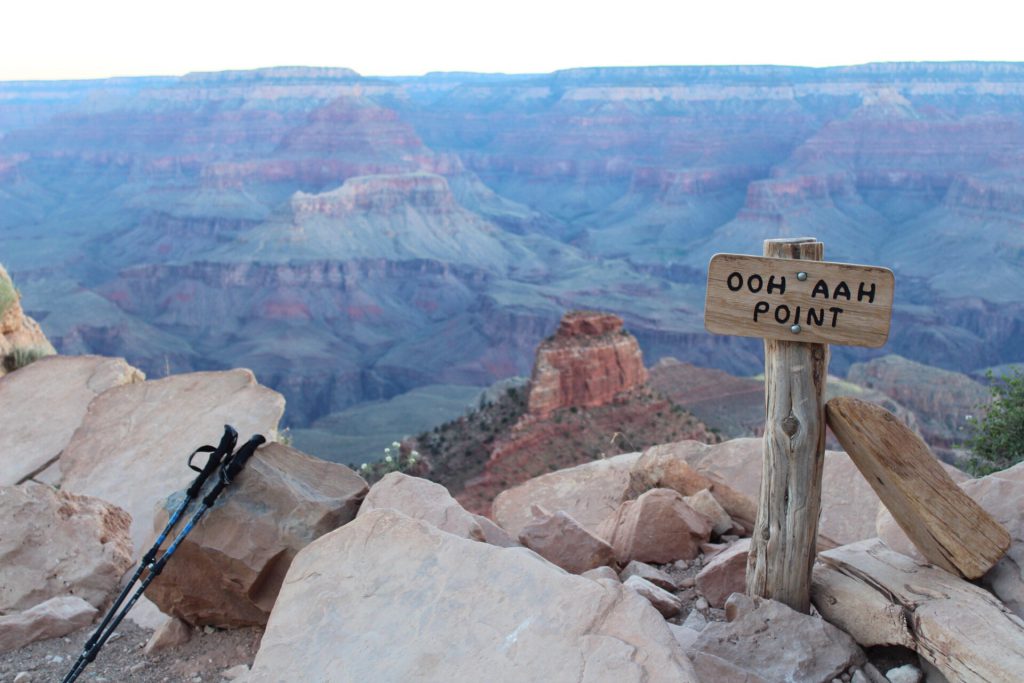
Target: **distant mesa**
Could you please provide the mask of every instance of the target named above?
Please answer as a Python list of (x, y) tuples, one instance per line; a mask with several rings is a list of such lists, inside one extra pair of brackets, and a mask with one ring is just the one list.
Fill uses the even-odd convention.
[(290, 202), (296, 215), (319, 214), (327, 216), (341, 216), (354, 211), (394, 211), (410, 205), (419, 208), (433, 208), (438, 211), (454, 210), (456, 204), (446, 180), (441, 176), (428, 173), (412, 173), (408, 174), (386, 174), (352, 177), (336, 189), (318, 194), (296, 193)]
[(318, 81), (333, 80), (341, 80), (345, 81), (363, 79), (359, 73), (349, 68), (330, 67), (283, 66), (262, 68), (250, 70), (233, 70), (206, 72), (191, 72), (182, 77), (182, 81), (255, 83), (262, 81), (287, 81), (314, 80)]

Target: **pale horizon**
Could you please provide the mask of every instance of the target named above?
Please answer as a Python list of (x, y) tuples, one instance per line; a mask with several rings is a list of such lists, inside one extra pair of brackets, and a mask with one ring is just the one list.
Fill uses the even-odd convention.
[(320, 66), (350, 68), (364, 76), (416, 76), (432, 72), (528, 74), (592, 67), (744, 65), (814, 67), (850, 66), (878, 62), (1024, 62), (1024, 41), (1019, 40), (1016, 17), (1003, 3), (980, 0), (964, 11), (963, 5), (867, 0), (853, 10), (805, 0), (786, 0), (771, 4), (748, 2), (666, 5), (652, 0), (638, 0), (625, 9), (620, 3), (524, 0), (511, 8), (461, 0), (440, 0), (432, 4), (391, 1), (347, 7), (328, 6), (309, 0), (297, 0), (269, 9), (230, 0), (225, 2), (180, 1), (173, 10), (120, 0), (85, 3), (58, 0), (9, 8), (0, 31), (0, 80), (68, 80), (142, 76), (176, 76), (199, 71), (247, 70), (277, 66)]

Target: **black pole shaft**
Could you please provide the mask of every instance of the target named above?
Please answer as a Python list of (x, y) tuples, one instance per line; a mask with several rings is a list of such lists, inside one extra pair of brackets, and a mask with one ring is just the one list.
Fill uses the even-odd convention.
[(205, 496), (202, 504), (159, 559), (149, 564), (149, 572), (125, 607), (110, 621), (109, 616), (104, 622), (111, 621), (102, 632), (98, 629), (99, 636), (95, 635), (89, 640), (94, 642), (80, 656), (72, 669), (61, 683), (73, 683), (90, 663), (95, 660), (96, 656), (119, 624), (142, 595), (147, 587), (162, 571), (167, 562), (177, 549), (180, 544), (213, 505), (221, 493), (235, 478), (265, 439), (262, 435), (255, 435), (221, 466), (217, 483)]
[[(88, 663), (95, 659), (95, 654), (138, 599), (142, 592), (136, 594), (112, 625), (111, 621), (137, 581), (146, 568), (150, 568), (152, 577), (152, 567), (161, 547), (173, 528), (177, 525), (190, 503), (197, 498), (206, 480), (221, 466), (225, 457), (231, 458), (238, 436), (237, 431), (229, 425), (225, 425), (221, 440), (216, 448), (204, 447), (199, 449), (192, 454), (209, 451), (210, 455), (205, 466), (201, 469), (195, 468), (189, 459), (190, 467), (199, 472), (186, 491), (184, 499), (175, 511), (153, 545), (143, 557), (137, 569), (108, 610), (100, 624), (86, 642), (71, 671), (62, 679), (62, 683), (70, 683), (75, 680)], [(152, 578), (148, 577), (144, 585), (150, 582)]]

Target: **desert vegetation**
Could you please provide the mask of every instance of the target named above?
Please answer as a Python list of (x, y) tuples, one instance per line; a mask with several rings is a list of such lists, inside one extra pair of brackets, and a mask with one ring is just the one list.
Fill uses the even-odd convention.
[(997, 378), (989, 371), (988, 378), (990, 382), (991, 402), (981, 415), (968, 417), (968, 424), (972, 435), (965, 444), (973, 453), (968, 465), (970, 472), (976, 476), (982, 476), (1011, 467), (1024, 459), (1024, 372), (1018, 367)]

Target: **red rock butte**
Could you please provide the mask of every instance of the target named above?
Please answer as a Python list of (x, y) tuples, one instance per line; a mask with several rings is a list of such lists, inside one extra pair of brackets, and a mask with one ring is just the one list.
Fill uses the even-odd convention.
[(648, 377), (638, 343), (634, 337), (623, 329), (623, 321), (618, 316), (595, 312), (570, 312), (563, 317), (557, 333), (539, 346), (532, 374), (528, 404), (529, 414), (544, 418), (559, 409), (575, 406), (582, 407), (595, 407), (610, 404), (616, 395), (644, 384)]

